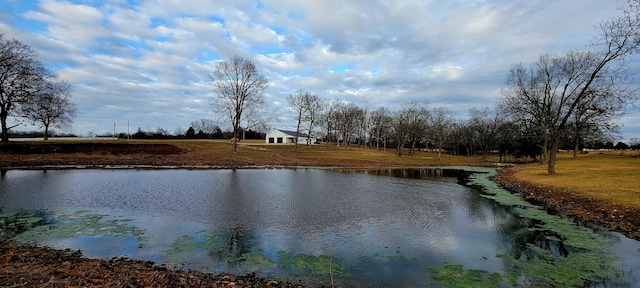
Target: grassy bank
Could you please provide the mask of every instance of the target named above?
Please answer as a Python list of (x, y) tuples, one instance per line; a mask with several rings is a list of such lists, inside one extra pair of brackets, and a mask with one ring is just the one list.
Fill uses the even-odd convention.
[(538, 185), (569, 190), (579, 196), (631, 208), (640, 209), (640, 157), (633, 157), (617, 154), (583, 154), (574, 160), (571, 153), (560, 154), (557, 164), (557, 175), (546, 175), (547, 166), (538, 164), (521, 165), (515, 174), (516, 179)]

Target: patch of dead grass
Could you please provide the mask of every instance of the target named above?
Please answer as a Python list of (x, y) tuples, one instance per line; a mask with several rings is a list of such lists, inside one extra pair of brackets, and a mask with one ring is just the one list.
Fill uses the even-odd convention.
[[(6, 153), (0, 153), (1, 162), (8, 166), (69, 165), (161, 165), (194, 166), (206, 165), (227, 167), (261, 165), (306, 166), (422, 166), (445, 165), (477, 165), (484, 164), (479, 157), (454, 156), (443, 154), (439, 160), (437, 153), (418, 151), (412, 156), (405, 155), (398, 157), (394, 148), (379, 151), (374, 148), (366, 148), (354, 145), (346, 148), (325, 143), (318, 145), (299, 145), (297, 153), (292, 145), (268, 145), (261, 141), (244, 141), (238, 145), (238, 153), (232, 153), (232, 143), (228, 140), (92, 140), (85, 143), (167, 144), (179, 147), (182, 153), (157, 156), (141, 154), (114, 155), (107, 153), (73, 153), (63, 154), (59, 153), (38, 155), (18, 155)], [(36, 145), (64, 142), (83, 143), (67, 140), (43, 141), (24, 142)]]

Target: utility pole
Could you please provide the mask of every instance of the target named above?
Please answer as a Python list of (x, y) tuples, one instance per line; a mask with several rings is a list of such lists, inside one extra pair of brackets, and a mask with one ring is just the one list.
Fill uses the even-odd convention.
[(114, 121), (113, 135), (115, 138), (116, 134), (116, 122)]
[(127, 122), (127, 138), (129, 139), (131, 138), (130, 135), (129, 125), (130, 127), (129, 123), (129, 119)]

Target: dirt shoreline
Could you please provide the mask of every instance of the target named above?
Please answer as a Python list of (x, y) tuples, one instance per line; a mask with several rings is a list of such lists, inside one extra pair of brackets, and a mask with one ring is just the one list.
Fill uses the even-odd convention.
[(270, 279), (257, 277), (251, 274), (247, 275), (237, 275), (205, 273), (191, 270), (171, 270), (148, 261), (141, 261), (122, 258), (115, 258), (108, 260), (90, 259), (82, 257), (81, 252), (69, 250), (57, 250), (52, 248), (23, 245), (7, 241), (0, 241), (0, 287), (302, 287), (302, 286)]

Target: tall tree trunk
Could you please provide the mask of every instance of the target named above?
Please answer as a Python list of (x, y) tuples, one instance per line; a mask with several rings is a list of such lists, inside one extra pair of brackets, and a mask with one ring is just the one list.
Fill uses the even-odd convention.
[[(312, 130), (313, 125), (315, 121), (311, 120), (310, 119), (309, 130), (307, 136), (306, 146), (307, 150), (310, 144), (311, 144), (310, 142)], [(314, 143), (316, 142), (315, 140)]]
[(415, 150), (417, 138), (418, 137), (414, 136), (412, 138), (412, 142), (410, 150), (411, 151), (407, 154), (411, 156), (415, 155)]
[(237, 141), (238, 133), (236, 128), (234, 128), (233, 135), (233, 152), (236, 153), (237, 153)]
[(549, 143), (548, 138), (545, 134), (545, 136), (543, 140), (542, 148), (541, 163), (539, 164), (546, 164), (548, 163), (549, 155)]
[(45, 128), (44, 133), (44, 139), (42, 140), (48, 140), (48, 137), (49, 125), (45, 125), (44, 128)]
[(487, 154), (487, 147), (485, 144), (482, 148), (482, 162), (486, 162)]
[(555, 171), (555, 167), (557, 156), (559, 144), (560, 137), (556, 136), (549, 152), (548, 167), (548, 174), (551, 175), (556, 173)]
[(402, 156), (402, 151), (403, 153), (405, 143), (407, 139), (407, 137), (403, 135), (403, 136), (397, 138), (397, 156)]
[(240, 122), (240, 117), (239, 113), (236, 113), (236, 116), (233, 127), (233, 152), (236, 153), (237, 153), (237, 146), (239, 134)]
[(383, 151), (386, 152), (386, 143), (387, 145), (386, 141), (387, 142), (385, 137), (383, 137)]
[(302, 110), (299, 111), (297, 126), (296, 129), (296, 136), (294, 140), (295, 144), (294, 151), (297, 152), (298, 152), (298, 146), (299, 132), (301, 124)]
[(2, 128), (1, 134), (2, 132), (2, 137), (1, 142), (5, 143), (8, 142), (9, 142), (8, 137), (7, 118), (7, 113), (4, 113), (4, 112), (0, 114), (1, 130)]
[(580, 135), (578, 126), (576, 123), (576, 131), (574, 142), (573, 160), (577, 159), (578, 152), (580, 141)]

